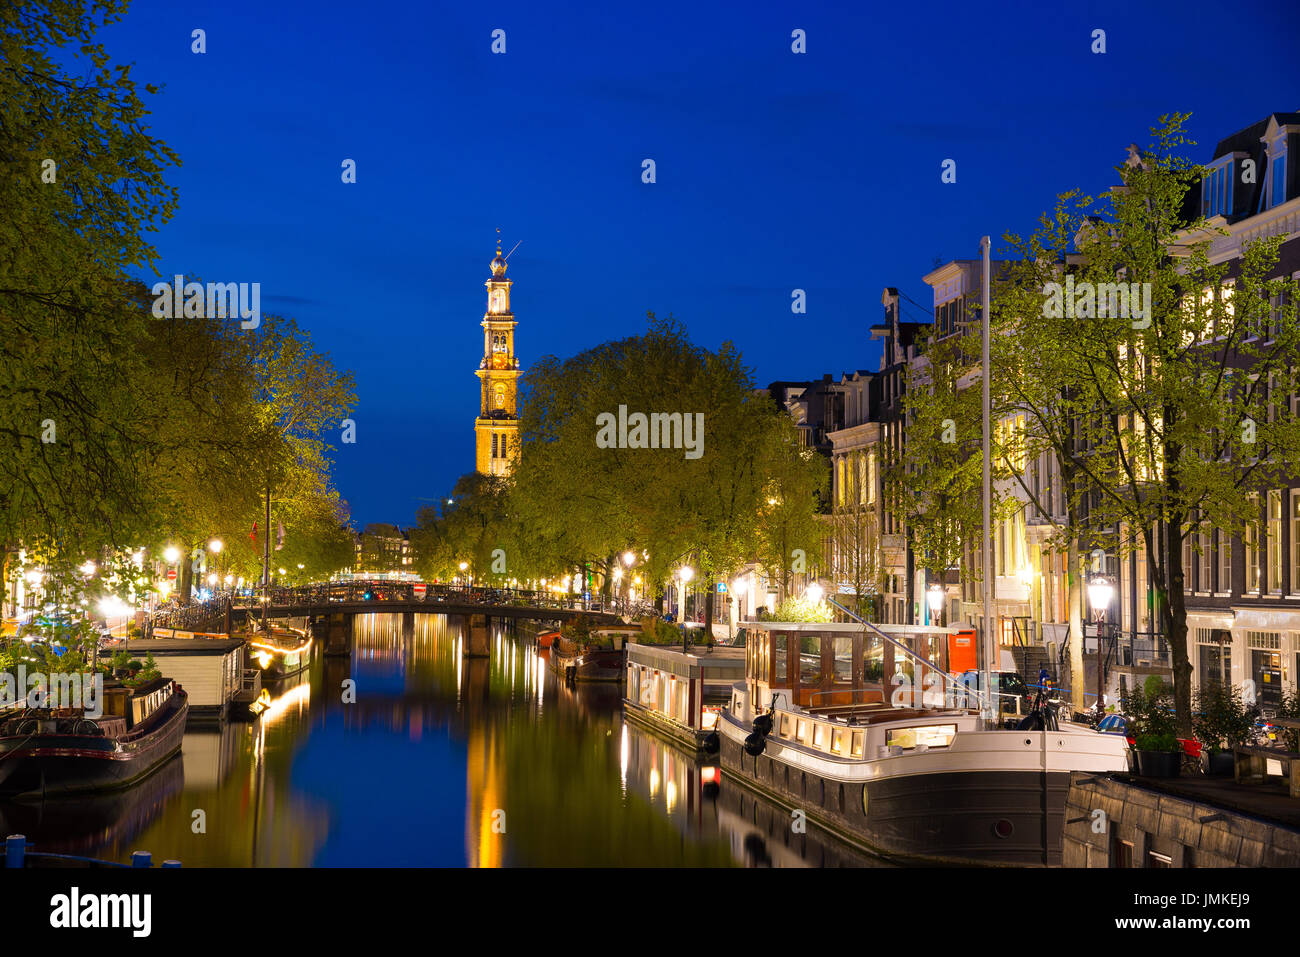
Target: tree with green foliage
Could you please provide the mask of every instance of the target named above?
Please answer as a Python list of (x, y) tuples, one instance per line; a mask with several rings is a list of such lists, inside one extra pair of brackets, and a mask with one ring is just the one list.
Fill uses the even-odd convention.
[(1192, 732), (1191, 680), (1184, 592), (1183, 542), (1187, 537), (1220, 529), (1239, 536), (1260, 524), (1259, 490), (1284, 486), (1300, 451), (1300, 419), (1289, 412), (1286, 397), (1298, 391), (1300, 325), (1295, 318), (1300, 285), (1290, 278), (1274, 278), (1282, 236), (1248, 242), (1234, 262), (1211, 263), (1208, 244), (1216, 230), (1187, 210), (1187, 193), (1207, 171), (1183, 158), (1185, 114), (1161, 117), (1149, 148), (1118, 168), (1122, 184), (1096, 199), (1067, 192), (1030, 238), (1008, 237), (1021, 259), (999, 296), (992, 340), (1003, 342), (991, 379), (1001, 407), (1025, 410), (1029, 451), (1048, 449), (1058, 462), (1074, 517), (1069, 535), (1086, 529), (1090, 545), (1122, 558), (1141, 548), (1153, 587), (1160, 629), (1171, 647), (1178, 733), (1188, 737)]
[[(521, 448), (510, 495), (510, 515), (529, 534), (519, 542), (531, 566), (582, 568), (590, 563), (608, 582), (620, 553), (627, 548), (649, 555), (638, 568), (648, 586), (667, 581), (682, 564), (691, 564), (706, 595), (705, 625), (712, 628), (714, 585), (760, 552), (766, 502), (776, 492), (789, 504), (781, 519), (789, 530), (803, 532), (811, 527), (818, 481), (813, 468), (793, 461), (800, 454), (785, 414), (754, 389), (753, 377), (730, 342), (711, 352), (693, 344), (679, 321), (651, 316), (646, 334), (600, 345), (567, 360), (543, 359), (525, 376), (521, 414)], [(614, 424), (621, 409), (628, 433), (615, 441)], [(652, 420), (637, 433), (636, 414), (661, 416)], [(810, 558), (815, 556), (820, 536), (807, 542)], [(775, 539), (769, 528), (768, 548)]]
[(87, 543), (126, 543), (136, 531), (134, 515), (149, 511), (149, 495), (139, 451), (149, 443), (151, 418), (130, 393), (150, 372), (136, 348), (150, 319), (129, 304), (130, 271), (156, 264), (156, 252), (145, 237), (173, 215), (178, 193), (163, 180), (166, 169), (180, 162), (166, 144), (148, 134), (147, 111), (126, 66), (114, 66), (94, 35), (101, 26), (121, 20), (126, 2), (111, 0), (94, 5), (50, 0), (0, 8), (0, 249), (0, 314), (5, 330), (0, 347), (0, 537), (9, 557), (19, 543), (56, 542), (69, 551)]

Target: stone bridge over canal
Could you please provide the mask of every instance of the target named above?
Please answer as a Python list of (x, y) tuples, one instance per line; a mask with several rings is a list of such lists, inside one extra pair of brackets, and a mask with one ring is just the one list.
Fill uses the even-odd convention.
[(624, 619), (600, 601), (560, 599), (542, 592), (389, 581), (344, 581), (289, 588), (271, 588), (265, 597), (228, 596), (156, 616), (152, 626), (198, 631), (232, 631), (251, 617), (273, 619), (306, 617), (314, 622), (316, 635), (324, 641), (325, 655), (351, 654), (353, 617), (366, 614), (402, 614), (404, 634), (417, 614), (441, 614), (466, 618), (465, 656), (487, 656), (493, 619), (522, 619), (559, 624), (584, 615), (596, 625), (619, 625)]

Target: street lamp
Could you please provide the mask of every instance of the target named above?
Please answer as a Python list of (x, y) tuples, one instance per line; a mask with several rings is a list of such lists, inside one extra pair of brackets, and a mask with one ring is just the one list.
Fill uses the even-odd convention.
[(624, 564), (629, 567), (635, 562), (635, 554), (630, 549), (623, 554), (622, 559)]
[(685, 621), (686, 603), (686, 588), (688, 584), (694, 576), (694, 570), (689, 566), (684, 565), (678, 569), (679, 587), (679, 619)]
[(209, 550), (216, 554), (221, 553), (223, 546), (223, 542), (219, 539), (214, 539), (209, 542)]
[(164, 549), (164, 559), (169, 564), (175, 564), (179, 561), (180, 555), (179, 549), (174, 546), (169, 546)]
[(824, 596), (824, 589), (820, 584), (815, 581), (808, 585), (805, 591), (805, 595), (813, 604), (820, 604)]
[(936, 624), (941, 614), (946, 596), (946, 592), (943, 586), (938, 583), (934, 583), (927, 589), (926, 598), (931, 614), (931, 623)]
[(1106, 615), (1115, 590), (1107, 578), (1099, 576), (1093, 578), (1088, 586), (1088, 595), (1097, 631), (1097, 705), (1099, 712), (1104, 710), (1104, 686), (1102, 641)]

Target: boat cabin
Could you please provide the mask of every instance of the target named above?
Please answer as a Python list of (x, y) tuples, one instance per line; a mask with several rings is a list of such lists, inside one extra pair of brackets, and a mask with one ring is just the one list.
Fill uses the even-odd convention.
[(111, 716), (123, 719), (125, 729), (129, 730), (139, 725), (165, 703), (172, 693), (172, 679), (168, 677), (160, 677), (134, 688), (122, 686), (105, 686), (104, 693), (103, 712), (105, 716)]
[(231, 703), (242, 686), (244, 667), (245, 641), (238, 638), (171, 638), (133, 639), (122, 646), (129, 654), (142, 659), (152, 652), (160, 672), (180, 683), (189, 696), (189, 725), (193, 727), (224, 722)]
[[(752, 702), (762, 705), (779, 693), (783, 704), (811, 711), (832, 711), (838, 708), (874, 704), (914, 704), (922, 707), (943, 704), (945, 677), (975, 668), (976, 634), (969, 626), (864, 625), (857, 623), (815, 623), (758, 621), (745, 623), (751, 635), (746, 644), (746, 681)], [(900, 693), (910, 696), (908, 701), (898, 701)]]

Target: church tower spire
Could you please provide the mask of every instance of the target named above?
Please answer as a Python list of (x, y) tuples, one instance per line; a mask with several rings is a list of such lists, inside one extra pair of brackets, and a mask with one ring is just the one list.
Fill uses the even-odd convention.
[(508, 475), (518, 455), (517, 384), (521, 371), (514, 347), (514, 332), (516, 325), (510, 304), (511, 280), (506, 278), (507, 263), (501, 252), (500, 229), (498, 228), (496, 254), (490, 264), (491, 277), (485, 283), (488, 292), (487, 309), (481, 324), (484, 330), (484, 354), (476, 374), (480, 381), (480, 412), (475, 422), (476, 444), (476, 469), (484, 475)]

